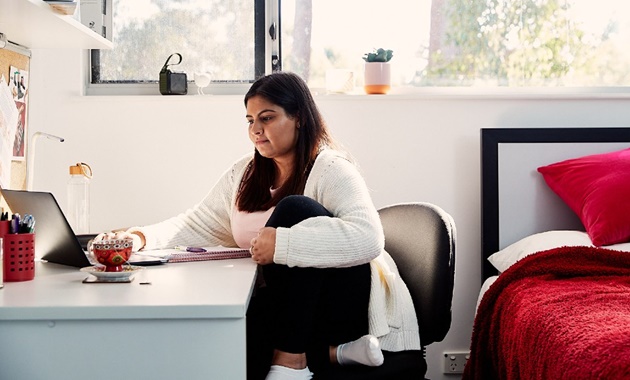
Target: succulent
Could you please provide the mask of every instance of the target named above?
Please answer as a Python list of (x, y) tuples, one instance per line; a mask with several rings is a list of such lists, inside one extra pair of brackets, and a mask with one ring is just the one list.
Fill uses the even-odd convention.
[(366, 53), (363, 57), (363, 59), (367, 62), (389, 62), (393, 56), (393, 51), (391, 50), (386, 50), (382, 48), (379, 48), (374, 50), (374, 51), (370, 53)]

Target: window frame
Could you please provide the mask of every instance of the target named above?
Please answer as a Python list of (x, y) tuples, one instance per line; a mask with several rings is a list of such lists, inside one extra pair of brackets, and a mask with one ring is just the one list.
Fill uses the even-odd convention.
[[(441, 98), (476, 99), (480, 98), (489, 99), (577, 99), (630, 99), (630, 86), (548, 87), (462, 87), (434, 86), (428, 87), (398, 86), (393, 88), (389, 95), (409, 99), (428, 99)], [(281, 0), (255, 0), (254, 19), (254, 52), (255, 60), (254, 64), (255, 78), (277, 71), (282, 71)], [(159, 95), (159, 82), (128, 82), (92, 83), (95, 75), (95, 68), (92, 62), (98, 62), (98, 50), (88, 50), (86, 58), (85, 95), (107, 96), (122, 95)], [(205, 94), (220, 95), (245, 95), (252, 82), (228, 82), (220, 83), (214, 82), (204, 89)], [(189, 74), (188, 83), (188, 95), (197, 94), (197, 87)], [(351, 97), (364, 95), (357, 87), (355, 92), (341, 96)], [(325, 88), (310, 88), (316, 94), (326, 94)], [(331, 96), (341, 97), (336, 94)]]
[[(254, 80), (272, 71), (273, 65), (271, 61), (272, 54), (279, 51), (280, 41), (279, 34), (279, 18), (280, 0), (254, 0)], [(157, 77), (155, 81), (103, 82), (96, 82), (99, 74), (98, 67), (100, 59), (100, 50), (94, 49), (88, 51), (87, 56), (86, 95), (159, 95), (159, 83)], [(223, 95), (244, 94), (254, 81), (245, 82), (215, 82), (204, 88), (204, 94)], [(189, 73), (188, 78), (188, 94), (196, 94), (198, 89)], [(279, 38), (274, 39), (270, 32), (273, 25)]]

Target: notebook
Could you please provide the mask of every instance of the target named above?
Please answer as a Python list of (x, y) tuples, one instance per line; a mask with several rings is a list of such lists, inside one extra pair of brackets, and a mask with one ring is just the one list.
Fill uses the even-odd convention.
[(189, 252), (176, 251), (171, 253), (168, 257), (168, 262), (186, 262), (197, 261), (218, 260), (242, 258), (249, 258), (251, 255), (248, 249), (222, 247), (221, 245), (216, 247), (203, 247), (201, 252)]
[[(21, 215), (30, 214), (34, 216), (36, 221), (35, 228), (35, 248), (36, 254), (46, 261), (80, 268), (93, 265), (89, 260), (79, 240), (73, 231), (55, 198), (52, 193), (16, 190), (0, 189), (1, 193), (12, 213), (17, 213)], [(133, 265), (153, 265), (168, 262), (164, 258), (140, 256), (133, 254), (128, 262)]]

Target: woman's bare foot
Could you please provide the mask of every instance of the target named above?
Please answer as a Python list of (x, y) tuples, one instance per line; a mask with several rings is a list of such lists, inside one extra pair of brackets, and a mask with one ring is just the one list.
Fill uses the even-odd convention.
[(294, 369), (302, 369), (307, 366), (307, 362), (305, 353), (297, 353), (299, 354), (290, 353), (278, 350), (274, 350), (272, 362), (273, 365), (278, 365)]

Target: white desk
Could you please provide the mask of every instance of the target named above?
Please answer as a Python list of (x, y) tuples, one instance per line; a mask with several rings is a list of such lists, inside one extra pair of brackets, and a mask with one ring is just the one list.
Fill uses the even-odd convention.
[(247, 259), (176, 263), (144, 268), (131, 283), (86, 284), (81, 282), (89, 275), (75, 268), (47, 263), (37, 263), (34, 281), (6, 282), (0, 292), (0, 379), (24, 380), (55, 379), (73, 380), (122, 378), (129, 379), (205, 379), (246, 379), (245, 316), (256, 273), (256, 264)]

